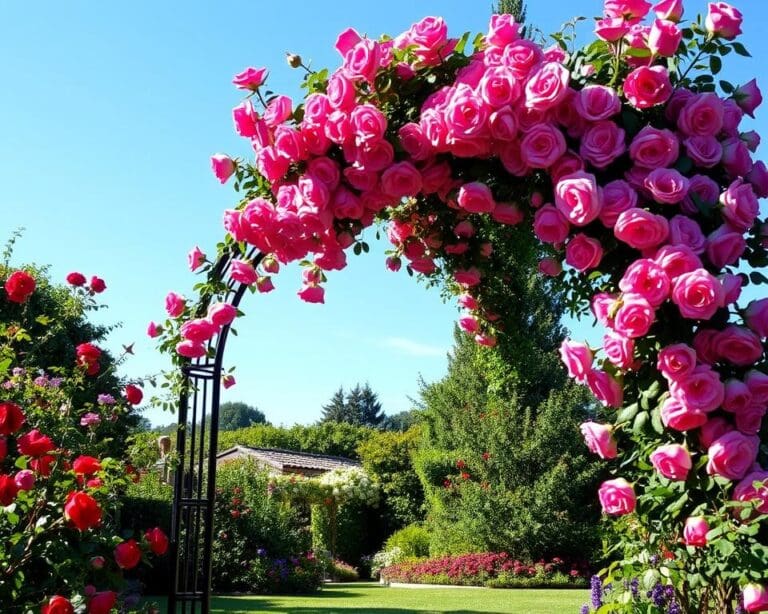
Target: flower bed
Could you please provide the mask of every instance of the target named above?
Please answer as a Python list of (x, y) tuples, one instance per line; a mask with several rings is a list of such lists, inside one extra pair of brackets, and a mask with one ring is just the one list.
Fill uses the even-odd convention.
[(386, 582), (473, 586), (485, 586), (497, 588), (520, 587), (532, 588), (553, 587), (584, 587), (588, 585), (588, 566), (582, 563), (568, 565), (561, 559), (556, 557), (549, 561), (541, 560), (534, 563), (525, 563), (511, 557), (506, 552), (496, 553), (487, 552), (426, 559), (412, 559), (386, 567), (381, 570), (381, 579)]

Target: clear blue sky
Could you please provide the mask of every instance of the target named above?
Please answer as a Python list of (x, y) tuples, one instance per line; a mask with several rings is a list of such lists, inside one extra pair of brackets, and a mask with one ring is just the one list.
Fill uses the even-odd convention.
[[(249, 155), (248, 144), (233, 133), (230, 111), (240, 97), (230, 83), (232, 75), (250, 65), (271, 67), (269, 85), (274, 90), (296, 96), (300, 74), (285, 65), (284, 52), (296, 52), (316, 67), (338, 65), (332, 45), (338, 32), (351, 25), (369, 35), (397, 34), (425, 15), (444, 15), (453, 34), (486, 30), (491, 0), (397, 0), (370, 2), (343, 0), (239, 3), (171, 2), (96, 3), (78, 0), (69, 3), (7, 4), (0, 28), (0, 57), (3, 163), (0, 167), (0, 241), (19, 225), (28, 229), (16, 252), (15, 263), (52, 264), (52, 276), (61, 280), (71, 269), (104, 277), (108, 283), (106, 320), (124, 323), (111, 339), (112, 348), (135, 341), (137, 354), (125, 368), (131, 377), (156, 372), (168, 365), (144, 333), (147, 321), (163, 316), (163, 298), (169, 289), (188, 293), (195, 277), (186, 271), (186, 252), (196, 243), (209, 252), (222, 235), (221, 212), (237, 200), (230, 186), (221, 187), (209, 172), (210, 154)], [(244, 302), (245, 317), (229, 347), (228, 363), (237, 365), (238, 384), (225, 397), (258, 405), (274, 423), (312, 422), (336, 388), (369, 380), (389, 414), (409, 408), (419, 373), (429, 382), (444, 375), (456, 309), (402, 274), (385, 272), (382, 245), (366, 256), (351, 257), (347, 270), (329, 275), (325, 306), (303, 304), (294, 294), (300, 284), (296, 271), (282, 271), (272, 295), (248, 297)], [(725, 67), (730, 80), (743, 83), (755, 74), (768, 95), (768, 42), (760, 25), (768, 22), (768, 3), (756, 0), (736, 2), (746, 15), (744, 41), (757, 60), (736, 59)], [(530, 2), (529, 21), (549, 33), (574, 14), (597, 15), (602, 7), (598, 0)], [(768, 134), (768, 109), (763, 109), (762, 119), (753, 126)], [(154, 422), (167, 423), (174, 418), (152, 411), (148, 415)], [(706, 8), (706, 2), (687, 2), (689, 15)], [(575, 336), (590, 334), (580, 326)]]

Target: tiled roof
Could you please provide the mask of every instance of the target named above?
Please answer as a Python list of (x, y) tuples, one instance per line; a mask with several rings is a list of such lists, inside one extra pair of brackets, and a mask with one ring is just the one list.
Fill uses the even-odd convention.
[(348, 458), (327, 455), (299, 452), (281, 449), (263, 448), (256, 448), (244, 446), (236, 446), (218, 454), (217, 458), (235, 455), (252, 457), (281, 470), (288, 468), (300, 468), (327, 471), (361, 466), (359, 462)]

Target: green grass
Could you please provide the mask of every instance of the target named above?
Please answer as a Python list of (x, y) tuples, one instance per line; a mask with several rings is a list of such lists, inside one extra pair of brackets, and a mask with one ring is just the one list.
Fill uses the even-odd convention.
[(577, 614), (581, 605), (589, 600), (589, 592), (584, 590), (524, 589), (455, 589), (429, 588), (419, 589), (389, 588), (373, 583), (328, 584), (319, 593), (308, 596), (220, 596), (213, 599), (212, 612), (246, 613), (257, 612), (296, 614), (326, 614), (356, 612), (375, 614), (406, 614), (412, 612), (458, 614)]

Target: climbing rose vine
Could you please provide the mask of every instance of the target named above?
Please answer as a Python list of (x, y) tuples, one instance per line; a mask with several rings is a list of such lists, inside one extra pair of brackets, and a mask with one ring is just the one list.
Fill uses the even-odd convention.
[(334, 72), (309, 70), (298, 55), (288, 56), (290, 66), (305, 68), (302, 102), (266, 90), (266, 70), (247, 68), (232, 80), (247, 96), (233, 111), (235, 128), (256, 153), (247, 160), (216, 154), (211, 165), (221, 183), (231, 179), (243, 198), (224, 214), (225, 238), (211, 260), (197, 247), (189, 255), (190, 269), (208, 275), (197, 287), (204, 300), (192, 302), (172, 292), (165, 301), (169, 318), (148, 330), (180, 362), (212, 353), (212, 339), (238, 315), (226, 292), (243, 284), (260, 293), (274, 290), (273, 277), (288, 262), (304, 267), (298, 296), (306, 302), (323, 303), (328, 272), (345, 268), (348, 251), (368, 252), (365, 230), (379, 222), (392, 245), (385, 265), (442, 285), (461, 307), (459, 326), (482, 345), (493, 346), (502, 331), (492, 289), (503, 285), (493, 245), (513, 241), (530, 227), (541, 242), (541, 270), (566, 296), (574, 314), (593, 317), (606, 331), (600, 348), (567, 339), (560, 350), (569, 374), (611, 410), (609, 423), (588, 422), (582, 426), (587, 446), (609, 464), (614, 474), (597, 493), (606, 515), (617, 517), (615, 552), (624, 559), (604, 572), (614, 586), (639, 576), (649, 590), (659, 582), (673, 587), (675, 606), (688, 611), (732, 612), (741, 594), (747, 611), (765, 610), (768, 556), (762, 527), (768, 512), (768, 473), (760, 463), (760, 433), (768, 400), (764, 343), (768, 330), (768, 299), (746, 299), (765, 281), (767, 228), (759, 218), (759, 199), (768, 196), (768, 169), (751, 158), (761, 138), (740, 126), (762, 101), (755, 79), (739, 86), (715, 78), (727, 54), (749, 55), (740, 42), (742, 13), (724, 2), (709, 3), (706, 16), (684, 21), (682, 1), (608, 0), (595, 24), (596, 40), (577, 49), (571, 23), (546, 47), (524, 37), (511, 15), (494, 15), (486, 34), (451, 38), (443, 18), (427, 17), (396, 37), (367, 38), (348, 28), (336, 40), (341, 64)]

